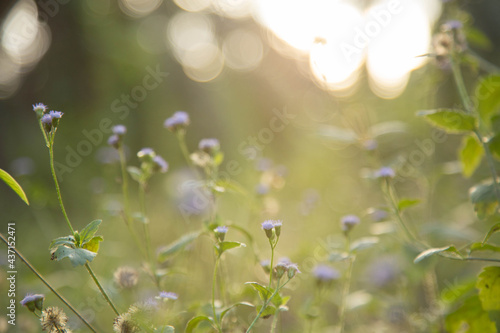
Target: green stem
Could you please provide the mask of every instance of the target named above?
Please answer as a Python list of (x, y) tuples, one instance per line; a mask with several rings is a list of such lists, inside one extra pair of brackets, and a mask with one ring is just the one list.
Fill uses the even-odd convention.
[[(452, 54), (450, 57), (453, 75), (462, 103), (467, 113), (472, 114), (477, 114), (471, 99), (467, 92), (461, 71), (459, 63), (456, 59), (456, 55)], [(494, 164), (493, 158), (491, 152), (487, 143), (483, 138), (479, 130), (475, 130), (474, 132), (478, 139), (481, 143), (484, 149), (487, 162), (493, 179), (495, 194), (499, 203), (500, 203), (500, 191), (499, 184), (497, 178), (497, 173)], [(478, 116), (480, 122), (482, 117)]]
[(129, 198), (128, 191), (128, 174), (126, 168), (126, 163), (124, 151), (122, 146), (118, 149), (120, 160), (121, 169), (122, 177), (122, 190), (123, 194), (124, 214), (124, 220), (128, 230), (132, 237), (137, 247), (143, 256), (147, 257), (147, 255), (144, 251), (136, 234), (132, 228), (131, 219)]
[(10, 250), (14, 251), (17, 256), (44, 284), (48, 287), (51, 292), (55, 295), (75, 314), (92, 332), (97, 333), (96, 329), (93, 328), (91, 324), (86, 321), (85, 319), (62, 295), (58, 293), (42, 275), (42, 274), (38, 272), (22, 254), (18, 250), (13, 247), (10, 247), (8, 241), (1, 232), (0, 235), (0, 239), (7, 245)]
[(118, 317), (120, 315), (118, 311), (113, 303), (105, 291), (102, 287), (96, 276), (90, 266), (88, 262), (85, 265), (85, 267), (91, 276), (94, 282), (97, 286), (103, 296), (107, 302), (113, 310)]
[(271, 247), (271, 256), (270, 267), (270, 271), (269, 275), (270, 275), (269, 279), (269, 283), (268, 288), (270, 289), (272, 285), (273, 272), (274, 256), (274, 252), (276, 244), (273, 244), (272, 238), (269, 238), (269, 242)]
[(53, 146), (54, 145), (50, 144), (49, 149), (49, 155), (51, 171), (55, 185), (59, 203), (63, 214), (68, 226), (70, 228), (72, 235), (73, 233), (74, 236), (75, 232), (69, 219), (67, 214), (63, 203), (59, 184), (57, 178), (56, 171), (55, 173), (54, 161)]
[(345, 279), (343, 286), (340, 306), (339, 311), (339, 317), (340, 333), (344, 333), (345, 321), (346, 305), (347, 297), (349, 293), (352, 276), (353, 265), (354, 263), (355, 257), (351, 257), (350, 244), (350, 240), (348, 234), (346, 237), (346, 250), (349, 255), (349, 263)]
[(277, 287), (273, 294), (265, 301), (261, 309), (250, 325), (246, 332), (247, 333), (251, 332), (251, 330), (269, 304), (276, 294), (288, 283), (291, 279), (290, 279), (281, 286), (279, 286), (280, 278), (278, 278), (277, 283)]
[(146, 184), (140, 184), (139, 187), (140, 206), (143, 219), (142, 223), (143, 225), (143, 229), (145, 238), (147, 258), (151, 266), (152, 273), (152, 277), (159, 290), (160, 288), (160, 284), (156, 272), (156, 266), (155, 259), (152, 253), (151, 240), (149, 228), (149, 223), (146, 219), (145, 190)]
[(279, 317), (279, 311), (277, 308), (276, 311), (274, 315), (271, 327), (270, 333), (274, 333), (276, 328)]
[(212, 289), (212, 302), (213, 318), (216, 325), (217, 331), (220, 333), (222, 332), (221, 324), (219, 323), (218, 318), (216, 313), (215, 300), (216, 287), (217, 275), (218, 268), (220, 259), (220, 255), (217, 255), (216, 261), (215, 261), (213, 274)]

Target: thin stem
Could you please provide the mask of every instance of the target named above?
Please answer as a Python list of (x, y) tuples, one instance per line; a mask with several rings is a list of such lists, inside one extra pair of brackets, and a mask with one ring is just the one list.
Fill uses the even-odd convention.
[(216, 261), (215, 261), (213, 274), (212, 289), (212, 302), (213, 318), (217, 328), (218, 332), (222, 332), (221, 324), (219, 323), (216, 312), (215, 303), (216, 284), (217, 278), (217, 273), (220, 259), (220, 255), (217, 255)]
[(85, 267), (91, 276), (93, 280), (97, 286), (101, 293), (104, 297), (107, 302), (113, 310), (118, 317), (120, 315), (118, 311), (113, 303), (105, 291), (102, 287), (96, 276), (90, 266), (88, 262), (85, 265)]
[(279, 286), (280, 278), (278, 278), (277, 283), (277, 287), (273, 294), (266, 300), (261, 309), (250, 325), (246, 332), (247, 333), (251, 332), (251, 330), (257, 321), (261, 316), (264, 311), (267, 307), (268, 305), (274, 297), (291, 279), (290, 279), (281, 286)]
[(97, 333), (96, 329), (94, 329), (90, 323), (86, 321), (86, 320), (62, 295), (58, 293), (42, 275), (42, 274), (38, 272), (22, 254), (14, 247), (10, 247), (8, 242), (2, 233), (0, 233), (0, 239), (7, 245), (10, 250), (14, 251), (17, 256), (44, 284), (48, 287), (51, 292), (55, 295), (75, 314), (92, 332)]
[(139, 189), (140, 205), (143, 222), (142, 220), (144, 234), (145, 238), (147, 258), (151, 266), (152, 273), (152, 277), (159, 290), (160, 288), (160, 284), (158, 278), (156, 274), (156, 266), (155, 259), (152, 253), (151, 246), (151, 240), (149, 228), (149, 221), (147, 221), (146, 215), (145, 194), (145, 190), (146, 184), (139, 184)]
[(269, 242), (271, 247), (271, 256), (270, 267), (270, 271), (269, 275), (270, 275), (269, 279), (269, 283), (268, 288), (271, 288), (272, 284), (273, 272), (274, 256), (274, 252), (276, 244), (273, 244), (272, 238), (269, 238)]
[[(453, 75), (462, 103), (467, 113), (471, 114), (475, 114), (477, 113), (472, 102), (468, 93), (467, 92), (459, 64), (456, 60), (456, 55), (452, 54), (450, 57)], [(474, 132), (478, 139), (481, 143), (484, 149), (487, 162), (493, 179), (495, 194), (499, 203), (500, 201), (500, 191), (496, 170), (494, 164), (492, 155), (488, 145), (483, 138), (479, 130), (475, 130)], [(482, 117), (478, 117), (480, 122)]]
[(63, 214), (68, 226), (70, 228), (72, 235), (73, 233), (74, 236), (75, 232), (69, 219), (67, 214), (63, 203), (59, 184), (57, 178), (56, 171), (55, 173), (54, 161), (53, 146), (54, 145), (50, 144), (49, 149), (49, 156), (51, 171), (55, 185), (59, 203)]
[(179, 144), (180, 148), (184, 158), (185, 158), (186, 162), (189, 166), (193, 167), (193, 164), (191, 159), (190, 158), (189, 152), (185, 139), (185, 131), (181, 130), (180, 130), (176, 132), (176, 134)]
[(137, 247), (144, 256), (147, 257), (147, 255), (144, 251), (136, 234), (132, 228), (131, 221), (130, 207), (128, 191), (128, 176), (126, 168), (126, 161), (123, 146), (119, 146), (121, 147), (118, 149), (120, 160), (122, 179), (123, 205), (124, 203), (124, 220), (128, 230), (132, 237)]
[(276, 309), (276, 312), (275, 312), (271, 327), (270, 333), (274, 333), (276, 328), (279, 317), (280, 312), (278, 311), (280, 310)]
[(339, 317), (340, 333), (344, 333), (345, 321), (346, 305), (347, 297), (349, 293), (353, 267), (354, 262), (355, 258), (353, 255), (351, 258), (350, 244), (350, 240), (348, 234), (346, 237), (346, 250), (349, 255), (349, 264), (346, 273), (345, 281), (344, 281), (339, 312)]

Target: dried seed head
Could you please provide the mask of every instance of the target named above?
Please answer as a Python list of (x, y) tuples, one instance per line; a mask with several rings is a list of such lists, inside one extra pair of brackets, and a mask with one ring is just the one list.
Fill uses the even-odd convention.
[(114, 280), (117, 285), (124, 289), (128, 289), (132, 288), (136, 285), (137, 285), (139, 277), (138, 272), (133, 268), (125, 266), (124, 266), (117, 269), (114, 274)]
[(43, 331), (51, 332), (67, 332), (66, 325), (68, 318), (62, 309), (55, 307), (49, 307), (42, 311), (40, 319)]

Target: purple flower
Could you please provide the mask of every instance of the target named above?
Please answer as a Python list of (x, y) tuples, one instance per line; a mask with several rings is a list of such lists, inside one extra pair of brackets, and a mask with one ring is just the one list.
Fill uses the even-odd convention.
[(278, 263), (274, 268), (274, 270), (276, 274), (277, 277), (280, 278), (288, 271), (288, 267), (286, 263)]
[(190, 123), (189, 115), (186, 112), (182, 111), (177, 111), (170, 117), (166, 119), (164, 123), (164, 127), (168, 129), (173, 132), (174, 132), (180, 129), (183, 129), (189, 125)]
[(341, 225), (342, 231), (344, 231), (346, 233), (350, 231), (353, 227), (360, 223), (360, 220), (358, 216), (354, 215), (346, 215), (341, 218)]
[(301, 271), (299, 269), (297, 264), (295, 263), (289, 263), (288, 265), (287, 263), (288, 278), (290, 279), (294, 277), (297, 273), (301, 273)]
[(59, 111), (55, 111), (51, 110), (48, 114), (54, 119), (60, 119), (62, 117), (63, 113)]
[(21, 306), (25, 306), (32, 312), (33, 312), (37, 309), (42, 312), (43, 307), (43, 303), (45, 296), (42, 294), (27, 294), (24, 298), (24, 299), (20, 301)]
[(278, 263), (282, 263), (287, 264), (287, 265), (292, 263), (290, 259), (291, 258), (285, 257), (281, 257), (280, 259), (279, 257)]
[(47, 106), (42, 103), (38, 103), (33, 105), (33, 111), (37, 113), (38, 114), (42, 114), (46, 112)]
[(53, 125), (52, 124), (52, 116), (49, 114), (44, 114), (41, 119), (41, 122), (46, 125), (49, 126)]
[(127, 130), (125, 126), (123, 125), (115, 125), (112, 129), (113, 134), (115, 134), (119, 136), (122, 136), (126, 134)]
[(371, 219), (375, 222), (380, 222), (388, 218), (388, 212), (384, 210), (378, 209), (377, 209), (370, 213)]
[(381, 168), (375, 172), (375, 177), (380, 178), (393, 178), (395, 177), (395, 173), (393, 169), (389, 167), (383, 167)]
[(151, 148), (142, 148), (137, 154), (138, 158), (142, 160), (147, 160), (151, 161), (156, 155), (153, 149)]
[(166, 300), (170, 299), (172, 300), (176, 300), (178, 299), (178, 295), (177, 294), (173, 292), (168, 292), (162, 291), (158, 294), (160, 295), (156, 297), (158, 299), (162, 299)]
[(210, 154), (219, 150), (220, 148), (220, 144), (218, 140), (214, 138), (210, 138), (206, 139), (202, 139), (199, 143), (198, 148), (203, 151), (209, 154)]
[(339, 272), (335, 269), (329, 266), (325, 265), (317, 265), (313, 270), (313, 274), (319, 283), (327, 283), (338, 279), (340, 276)]
[(227, 233), (228, 229), (228, 227), (226, 226), (219, 226), (213, 230), (217, 233), (225, 233), (223, 234)]
[(108, 145), (109, 145), (117, 149), (119, 148), (121, 140), (120, 139), (118, 135), (114, 134), (110, 136), (107, 141)]
[(154, 162), (156, 171), (158, 171), (162, 173), (165, 173), (168, 169), (168, 164), (161, 156), (157, 155), (158, 156), (154, 156), (153, 161)]
[(274, 226), (273, 221), (271, 220), (267, 220), (265, 221), (261, 224), (262, 228), (262, 229), (267, 230), (272, 230)]
[(463, 23), (461, 21), (457, 20), (450, 20), (443, 24), (443, 28), (446, 30), (451, 30), (460, 29), (463, 27)]

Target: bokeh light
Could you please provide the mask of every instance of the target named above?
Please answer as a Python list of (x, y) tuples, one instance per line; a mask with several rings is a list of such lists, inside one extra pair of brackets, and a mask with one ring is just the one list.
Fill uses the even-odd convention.
[(142, 17), (147, 15), (151, 13), (158, 8), (161, 4), (163, 0), (120, 0), (119, 5), (122, 11), (126, 14), (132, 17)]
[(237, 29), (229, 33), (224, 40), (223, 48), (223, 52), (227, 65), (234, 70), (245, 71), (251, 70), (257, 67), (263, 58), (263, 45), (259, 36), (255, 33), (251, 31), (241, 29)]

